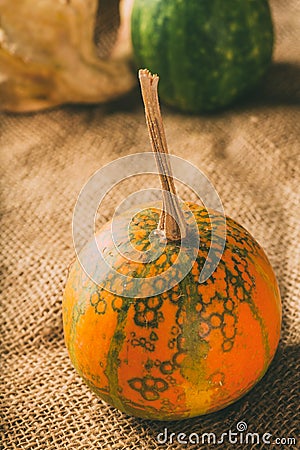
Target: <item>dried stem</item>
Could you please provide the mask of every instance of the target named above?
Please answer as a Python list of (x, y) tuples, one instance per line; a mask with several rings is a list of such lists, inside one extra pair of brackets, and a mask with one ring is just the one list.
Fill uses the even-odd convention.
[(160, 217), (159, 225), (159, 229), (163, 231), (168, 241), (177, 241), (184, 237), (186, 233), (186, 225), (183, 212), (178, 199), (176, 196), (176, 191), (169, 159), (169, 155), (166, 140), (160, 109), (157, 88), (159, 77), (150, 73), (147, 69), (139, 70), (139, 77), (145, 109), (145, 113), (152, 149), (154, 153), (159, 173), (163, 195), (163, 210)]

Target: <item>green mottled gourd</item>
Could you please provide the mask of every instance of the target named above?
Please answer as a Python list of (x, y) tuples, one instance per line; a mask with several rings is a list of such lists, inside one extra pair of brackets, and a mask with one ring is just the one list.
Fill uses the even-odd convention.
[(227, 106), (250, 90), (259, 82), (269, 66), (272, 58), (273, 42), (273, 27), (268, 0), (191, 0), (187, 1), (177, 0), (135, 0), (132, 15), (131, 25), (133, 49), (137, 67), (148, 67), (153, 73), (159, 73), (161, 78), (160, 91), (161, 101), (185, 111), (195, 112), (212, 111)]

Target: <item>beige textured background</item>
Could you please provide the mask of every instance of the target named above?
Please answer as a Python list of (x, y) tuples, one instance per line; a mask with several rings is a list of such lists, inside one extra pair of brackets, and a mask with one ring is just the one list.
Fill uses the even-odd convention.
[[(3, 448), (8, 450), (117, 449), (167, 449), (194, 448), (175, 443), (159, 447), (155, 436), (165, 428), (163, 423), (136, 419), (125, 415), (103, 403), (85, 386), (72, 367), (63, 343), (61, 312), (61, 300), (69, 263), (74, 256), (71, 232), (72, 213), (78, 193), (91, 174), (108, 161), (134, 152), (150, 150), (140, 95), (138, 89), (123, 100), (103, 106), (67, 106), (44, 112), (24, 115), (0, 114), (2, 251), (2, 387)], [(231, 407), (210, 416), (166, 424), (170, 432), (215, 432), (219, 436), (230, 429), (234, 432), (237, 421), (244, 420), (250, 432), (271, 433), (274, 437), (298, 437), (299, 427), (299, 396), (299, 367), (300, 207), (299, 194), (300, 174), (299, 153), (299, 84), (300, 76), (299, 53), (299, 2), (295, 0), (273, 0), (271, 3), (277, 35), (274, 64), (265, 81), (255, 94), (238, 106), (212, 116), (188, 116), (163, 107), (166, 131), (170, 149), (176, 155), (186, 157), (204, 171), (214, 184), (222, 199), (226, 213), (241, 222), (265, 248), (278, 278), (283, 302), (283, 325), (281, 342), (276, 356), (266, 376), (249, 394)], [(99, 219), (104, 222), (112, 215), (114, 203), (118, 203), (120, 192), (114, 190)], [(267, 445), (223, 444), (217, 448), (271, 448)], [(204, 445), (196, 448), (211, 448)]]

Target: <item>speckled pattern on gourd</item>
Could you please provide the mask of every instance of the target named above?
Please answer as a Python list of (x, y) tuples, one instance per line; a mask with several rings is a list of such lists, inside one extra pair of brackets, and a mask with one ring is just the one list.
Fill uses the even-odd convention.
[(132, 41), (137, 67), (146, 67), (154, 73), (158, 73), (161, 79), (160, 88), (160, 96), (161, 100), (182, 110), (194, 112), (214, 110), (229, 104), (253, 88), (265, 73), (271, 62), (273, 45), (273, 29), (268, 0), (194, 0), (190, 1), (174, 0), (135, 0), (132, 15)]
[[(272, 268), (263, 250), (248, 232), (234, 220), (227, 218), (227, 233), (225, 249), (218, 267), (206, 282), (199, 284), (199, 275), (207, 256), (211, 241), (211, 222), (218, 237), (218, 213), (210, 212), (198, 204), (187, 203), (195, 218), (199, 229), (200, 244), (197, 258), (189, 274), (177, 285), (170, 290), (159, 295), (143, 298), (131, 298), (114, 295), (109, 290), (119, 278), (111, 272), (106, 277), (101, 288), (88, 278), (77, 260), (71, 268), (63, 300), (63, 312), (65, 339), (72, 362), (83, 379), (102, 399), (129, 414), (147, 418), (170, 420), (190, 417), (221, 409), (245, 394), (265, 373), (274, 355), (279, 340), (281, 315), (279, 290)], [(113, 268), (121, 273), (141, 278), (154, 276), (167, 270), (176, 260), (180, 245), (175, 242), (168, 242), (164, 251), (157, 260), (149, 263), (130, 262), (118, 254), (107, 230), (111, 227), (108, 222), (97, 235), (97, 239), (103, 243), (103, 238)], [(130, 225), (130, 242), (139, 250), (145, 251), (149, 246), (149, 234), (156, 229), (160, 212), (152, 206), (135, 215)], [(120, 216), (114, 225), (126, 236), (128, 223), (127, 218)], [(217, 255), (222, 248), (214, 238), (213, 248)], [(127, 241), (121, 250), (126, 253)]]

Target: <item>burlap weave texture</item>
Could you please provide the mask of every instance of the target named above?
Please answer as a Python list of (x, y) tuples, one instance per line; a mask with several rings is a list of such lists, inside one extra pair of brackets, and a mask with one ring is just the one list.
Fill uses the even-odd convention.
[[(219, 413), (186, 421), (169, 423), (142, 420), (127, 416), (102, 402), (85, 386), (71, 365), (63, 342), (61, 303), (68, 265), (74, 256), (71, 230), (72, 212), (80, 189), (92, 174), (104, 164), (118, 157), (137, 152), (150, 150), (139, 89), (120, 101), (103, 106), (67, 106), (44, 112), (24, 115), (4, 114), (0, 116), (1, 177), (2, 255), (2, 388), (3, 448), (9, 450), (102, 450), (210, 448), (214, 445), (183, 445), (176, 441), (160, 445), (155, 437), (167, 427), (169, 434), (214, 432), (218, 436), (230, 429), (235, 430), (239, 421), (246, 422), (250, 432), (273, 434), (273, 438), (299, 437), (299, 363), (300, 212), (299, 189), (300, 182), (299, 157), (299, 42), (297, 38), (299, 18), (299, 1), (272, 0), (271, 4), (276, 30), (275, 62), (265, 81), (251, 98), (224, 112), (209, 116), (189, 116), (163, 107), (164, 120), (170, 151), (194, 163), (209, 177), (222, 199), (226, 213), (243, 224), (264, 247), (277, 275), (283, 302), (283, 322), (281, 342), (275, 358), (265, 377), (246, 397)], [(131, 183), (115, 188), (104, 203), (99, 220), (102, 224), (113, 214), (114, 206), (131, 191), (144, 187), (144, 181), (135, 178)], [(259, 445), (221, 443), (217, 448), (271, 448), (262, 441)], [(187, 200), (190, 193), (178, 185), (179, 194)], [(149, 178), (149, 184), (158, 186), (158, 181)], [(299, 448), (299, 442), (284, 448)]]

